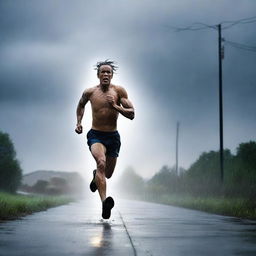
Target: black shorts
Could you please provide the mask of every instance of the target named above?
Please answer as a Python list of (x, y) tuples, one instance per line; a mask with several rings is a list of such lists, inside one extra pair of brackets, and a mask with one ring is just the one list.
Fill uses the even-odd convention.
[(92, 144), (96, 143), (100, 143), (104, 145), (106, 148), (106, 155), (112, 157), (118, 157), (120, 149), (121, 144), (120, 137), (118, 131), (111, 132), (107, 132), (95, 130), (91, 129), (87, 134), (87, 143), (91, 151), (91, 148)]

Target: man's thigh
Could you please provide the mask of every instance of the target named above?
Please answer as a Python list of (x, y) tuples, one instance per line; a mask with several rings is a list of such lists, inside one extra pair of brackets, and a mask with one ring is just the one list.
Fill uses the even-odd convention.
[(106, 155), (105, 157), (106, 151), (106, 147), (101, 143), (97, 143), (99, 142), (92, 144), (91, 147), (91, 152), (96, 161), (101, 158), (102, 158), (106, 159)]

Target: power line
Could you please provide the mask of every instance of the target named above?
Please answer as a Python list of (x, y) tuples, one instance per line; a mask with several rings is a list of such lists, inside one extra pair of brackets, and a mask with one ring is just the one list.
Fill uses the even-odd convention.
[(256, 22), (256, 16), (252, 16), (254, 17), (244, 18), (239, 20), (231, 21), (223, 21), (219, 24), (225, 25), (223, 24), (230, 24), (226, 26), (223, 26), (222, 30), (223, 29), (227, 29), (239, 24), (245, 24), (252, 23)]
[(252, 16), (252, 17), (245, 18), (237, 20), (229, 21), (223, 21), (221, 22), (222, 24), (227, 23), (244, 22), (245, 22), (256, 19), (256, 16)]
[[(176, 32), (187, 31), (195, 31), (209, 29), (214, 29), (216, 30), (218, 25), (212, 25), (199, 22), (197, 22), (185, 27), (179, 27), (167, 25), (165, 26), (172, 29)], [(223, 21), (218, 24), (225, 25), (226, 23), (226, 26), (223, 26), (222, 29), (228, 29), (236, 25), (241, 24), (255, 23), (256, 21), (256, 16), (252, 16), (254, 17), (250, 17), (232, 21)]]
[(218, 28), (214, 25), (210, 25), (202, 23), (196, 22), (198, 23), (193, 23), (192, 25), (185, 27), (178, 27), (167, 25), (165, 25), (165, 27), (173, 29), (175, 32), (188, 31), (195, 31), (209, 29), (209, 28), (213, 29), (217, 29)]
[[(217, 30), (218, 26), (219, 25), (211, 25), (200, 22), (195, 22), (189, 26), (185, 27), (165, 26), (172, 29), (176, 32), (189, 31), (195, 31), (209, 29), (213, 29)], [(232, 27), (239, 24), (244, 24), (255, 23), (256, 21), (256, 16), (252, 16), (252, 17), (245, 18), (237, 20), (229, 21), (223, 21), (218, 24), (222, 25), (222, 30), (231, 28)], [(251, 46), (235, 42), (224, 40), (222, 40), (226, 42), (224, 43), (230, 46), (238, 49), (243, 50), (249, 51), (256, 52), (256, 46)], [(226, 27), (225, 25), (226, 23)]]
[(256, 46), (251, 46), (239, 43), (226, 40), (225, 39), (225, 44), (230, 45), (232, 47), (237, 48), (242, 50), (253, 51), (251, 52), (256, 52)]

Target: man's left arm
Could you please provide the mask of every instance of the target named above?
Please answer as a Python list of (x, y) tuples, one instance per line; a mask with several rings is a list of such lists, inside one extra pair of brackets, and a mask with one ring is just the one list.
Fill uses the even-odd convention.
[(108, 98), (109, 102), (113, 107), (116, 110), (124, 116), (129, 119), (133, 120), (135, 116), (135, 113), (133, 105), (129, 99), (128, 100), (128, 95), (125, 89), (121, 87), (120, 87), (118, 91), (119, 93), (120, 101), (120, 105), (117, 104), (112, 96), (109, 96)]

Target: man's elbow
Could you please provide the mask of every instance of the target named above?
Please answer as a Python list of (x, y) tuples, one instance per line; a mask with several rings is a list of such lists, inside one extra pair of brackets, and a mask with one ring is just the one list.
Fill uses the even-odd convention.
[(133, 111), (130, 115), (129, 119), (132, 120), (135, 118), (135, 113)]

